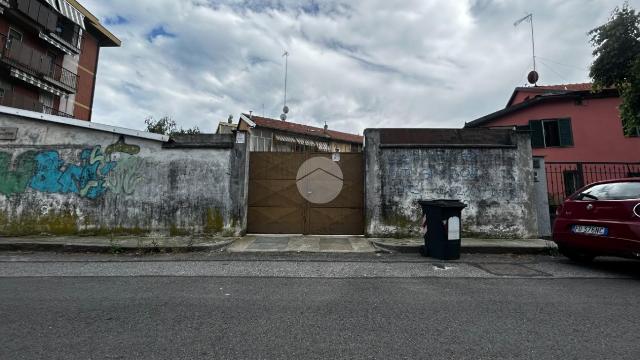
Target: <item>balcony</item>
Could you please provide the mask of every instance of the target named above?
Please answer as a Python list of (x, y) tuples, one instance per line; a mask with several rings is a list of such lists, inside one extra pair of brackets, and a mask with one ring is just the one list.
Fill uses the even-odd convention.
[(5, 64), (37, 78), (41, 78), (68, 93), (75, 93), (77, 88), (78, 78), (77, 74), (55, 63), (52, 58), (21, 42), (13, 41), (7, 41), (6, 35), (0, 34), (0, 44), (2, 51), (0, 57), (0, 61)]
[(29, 18), (34, 22), (51, 32), (55, 32), (58, 19), (58, 16), (56, 12), (43, 3), (37, 0), (11, 0), (12, 8), (19, 10), (23, 15)]
[(5, 91), (3, 95), (0, 98), (0, 105), (10, 107), (53, 115), (71, 118), (74, 116), (58, 110), (46, 105), (35, 99)]

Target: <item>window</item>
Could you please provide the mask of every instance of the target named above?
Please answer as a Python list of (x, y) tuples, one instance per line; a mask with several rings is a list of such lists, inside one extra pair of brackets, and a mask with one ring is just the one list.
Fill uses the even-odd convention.
[(629, 134), (625, 136), (632, 137), (640, 137), (640, 126), (638, 126), (632, 129), (630, 134)]
[(10, 49), (13, 43), (21, 43), (23, 38), (23, 36), (21, 32), (15, 29), (10, 27), (7, 39), (7, 48), (9, 48)]
[(573, 146), (573, 139), (570, 119), (566, 118), (564, 119), (555, 119), (533, 120), (529, 121), (529, 128), (531, 132), (531, 143), (533, 148), (558, 147), (568, 147)]
[(41, 93), (40, 91), (40, 102), (43, 106), (43, 113), (50, 114), (54, 113), (53, 112), (54, 98), (53, 94), (51, 94), (47, 92), (42, 91)]
[(78, 48), (80, 40), (80, 27), (76, 24), (69, 20), (64, 17), (59, 17), (56, 29), (56, 32), (59, 37), (68, 44)]
[(582, 192), (575, 197), (576, 200), (629, 200), (640, 199), (640, 182), (621, 182), (617, 183), (602, 184), (593, 186)]
[(13, 98), (12, 94), (13, 90), (11, 84), (0, 80), (0, 104), (3, 105), (7, 106), (11, 106), (11, 102)]

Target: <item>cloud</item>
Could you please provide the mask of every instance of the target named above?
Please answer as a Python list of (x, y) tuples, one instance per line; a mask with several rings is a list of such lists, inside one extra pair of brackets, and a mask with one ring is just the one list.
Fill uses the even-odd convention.
[[(122, 48), (106, 48), (101, 51), (93, 121), (143, 129), (145, 116), (171, 116), (183, 127), (197, 126), (206, 131), (214, 131), (218, 122), (247, 111), (278, 118), (283, 102), (283, 50), (289, 51), (288, 101), (291, 121), (320, 126), (326, 121), (332, 129), (361, 133), (366, 127), (461, 127), (464, 123), (504, 107), (513, 88), (525, 84), (527, 72), (532, 68), (529, 24), (514, 27), (512, 22), (533, 11), (536, 40), (537, 65), (543, 84), (550, 84), (588, 81), (588, 67), (592, 59), (587, 32), (605, 21), (618, 0), (550, 0), (542, 1), (470, 0), (462, 1), (415, 0), (397, 1), (379, 0), (323, 1), (265, 0), (174, 1), (166, 0), (83, 0), (84, 4), (124, 41)], [(639, 8), (639, 0), (629, 2)]]

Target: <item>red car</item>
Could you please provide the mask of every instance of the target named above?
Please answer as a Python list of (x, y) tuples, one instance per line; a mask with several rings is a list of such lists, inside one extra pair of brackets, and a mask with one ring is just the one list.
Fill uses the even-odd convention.
[(601, 255), (640, 258), (640, 178), (632, 178), (597, 182), (584, 187), (565, 200), (556, 212), (557, 216), (553, 228), (553, 239), (562, 254), (573, 260), (585, 262)]

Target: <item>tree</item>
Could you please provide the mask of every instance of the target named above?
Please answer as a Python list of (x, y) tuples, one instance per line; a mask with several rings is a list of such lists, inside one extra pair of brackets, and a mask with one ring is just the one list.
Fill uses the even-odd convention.
[(595, 59), (590, 69), (590, 76), (593, 80), (595, 91), (614, 86), (619, 91), (622, 101), (620, 112), (625, 134), (630, 135), (635, 133), (640, 125), (640, 13), (638, 13), (625, 2), (622, 8), (616, 7), (607, 23), (593, 29), (588, 33), (591, 37), (590, 42), (596, 48), (593, 52)]
[(200, 129), (196, 126), (189, 129), (183, 129), (181, 126), (178, 130), (175, 120), (168, 116), (165, 116), (160, 119), (156, 121), (151, 115), (145, 119), (145, 123), (147, 126), (146, 132), (147, 131), (154, 133), (172, 136), (177, 135), (181, 135), (200, 134)]

